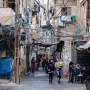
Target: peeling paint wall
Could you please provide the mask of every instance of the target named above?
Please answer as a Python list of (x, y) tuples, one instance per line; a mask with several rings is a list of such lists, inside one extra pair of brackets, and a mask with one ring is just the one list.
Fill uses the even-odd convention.
[(62, 54), (63, 54), (63, 63), (64, 61), (63, 68), (63, 73), (66, 74), (67, 70), (68, 72), (69, 62), (72, 61), (71, 56), (71, 41), (69, 40), (65, 41), (64, 42), (64, 46)]

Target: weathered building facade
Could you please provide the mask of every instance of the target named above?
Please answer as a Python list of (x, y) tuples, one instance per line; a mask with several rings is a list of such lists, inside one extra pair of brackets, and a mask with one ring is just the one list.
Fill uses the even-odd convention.
[(81, 30), (83, 33), (82, 34), (84, 37), (83, 42), (84, 43), (80, 45), (79, 48), (81, 49), (78, 49), (77, 54), (77, 62), (82, 66), (88, 67), (87, 68), (89, 71), (90, 69), (90, 55), (89, 48), (90, 42), (89, 44), (90, 40), (90, 0), (80, 0), (79, 4), (80, 2), (80, 6), (81, 16), (80, 14), (81, 18), (80, 17), (81, 21)]
[[(21, 68), (20, 72), (21, 70), (21, 73), (26, 73), (27, 71), (26, 55), (26, 44), (25, 46), (26, 42), (25, 44), (26, 40), (25, 37), (26, 29), (23, 27), (25, 27), (27, 23), (26, 22), (26, 14), (27, 4), (26, 0), (20, 0), (19, 3), (19, 8), (18, 12), (15, 12), (15, 0), (1, 0), (0, 3), (0, 10), (2, 13), (0, 15), (0, 22), (3, 26), (4, 28), (5, 26), (5, 34), (6, 34), (8, 30), (8, 34), (9, 33), (7, 38), (4, 38), (7, 36), (1, 37), (7, 42), (6, 45), (7, 49), (5, 50), (9, 53), (7, 53), (7, 56), (6, 55), (4, 50), (4, 52), (2, 56), (0, 57), (10, 57), (14, 59), (14, 44), (15, 36), (14, 38), (15, 34), (15, 30), (14, 32), (15, 28), (15, 23), (16, 25), (15, 20), (15, 13), (18, 13), (20, 16), (20, 18), (19, 18), (21, 22), (19, 23), (21, 23), (20, 27), (21, 25), (20, 30), (20, 37), (21, 35), (20, 42), (20, 56)], [(1, 42), (0, 42), (1, 44), (3, 43)], [(12, 36), (9, 36), (10, 35)]]
[(78, 29), (77, 30), (76, 25), (79, 25), (77, 24), (79, 21), (79, 19), (78, 19), (80, 15), (79, 7), (78, 4), (78, 0), (70, 1), (66, 0), (62, 1), (64, 0), (54, 0), (55, 12), (54, 12), (55, 14), (52, 18), (55, 20), (53, 21), (55, 26), (57, 29), (56, 33), (55, 31), (56, 34), (55, 34), (58, 38), (58, 43), (56, 53), (57, 51), (57, 56), (61, 59), (63, 60), (64, 64), (63, 68), (63, 72), (66, 73), (68, 69), (69, 62), (72, 61), (75, 63), (77, 62), (77, 57), (75, 45), (73, 42), (76, 40), (77, 40), (77, 34), (76, 36)]
[(58, 40), (59, 44), (57, 46), (57, 56), (63, 60), (64, 63), (63, 70), (65, 74), (66, 72), (67, 71), (69, 62), (72, 61), (75, 63), (80, 63), (82, 67), (84, 64), (84, 66), (88, 66), (88, 64), (87, 63), (83, 63), (86, 59), (83, 57), (86, 55), (88, 59), (89, 57), (87, 52), (83, 52), (77, 51), (77, 47), (83, 44), (87, 41), (89, 40), (89, 29), (90, 31), (89, 24), (90, 13), (89, 9), (90, 11), (89, 5), (90, 7), (89, 2), (90, 4), (89, 0), (74, 0), (73, 2), (66, 0), (63, 1), (55, 0), (54, 5), (55, 3), (55, 11), (56, 15), (52, 18), (54, 18), (55, 27), (56, 27), (58, 31), (57, 30), (56, 36), (58, 36), (59, 42)]

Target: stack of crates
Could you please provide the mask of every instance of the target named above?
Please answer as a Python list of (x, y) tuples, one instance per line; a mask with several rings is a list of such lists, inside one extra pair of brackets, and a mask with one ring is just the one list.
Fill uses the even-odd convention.
[(13, 66), (12, 68), (13, 64), (13, 60), (11, 58), (3, 57), (4, 58), (0, 58), (0, 76), (2, 77), (6, 77), (11, 78), (13, 70)]

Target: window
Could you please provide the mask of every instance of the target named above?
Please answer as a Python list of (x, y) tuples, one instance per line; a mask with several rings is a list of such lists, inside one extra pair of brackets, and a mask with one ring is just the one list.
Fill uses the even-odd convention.
[(71, 7), (62, 7), (61, 10), (61, 15), (63, 16), (67, 16), (71, 15)]
[(15, 10), (15, 0), (8, 0), (8, 7), (13, 8), (11, 9)]

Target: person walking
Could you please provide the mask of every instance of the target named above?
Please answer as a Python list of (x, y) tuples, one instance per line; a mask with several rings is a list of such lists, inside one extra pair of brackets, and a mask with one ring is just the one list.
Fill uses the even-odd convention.
[(35, 67), (35, 58), (33, 57), (31, 61), (31, 70), (34, 77)]
[(43, 55), (42, 58), (42, 68), (44, 72), (45, 69), (45, 55)]
[(72, 82), (76, 83), (77, 81), (77, 68), (75, 62), (73, 65), (73, 76), (74, 80), (73, 78), (74, 81)]
[(37, 70), (39, 70), (40, 64), (40, 56), (38, 54), (37, 63)]
[(53, 77), (54, 67), (53, 60), (50, 60), (48, 66), (49, 79), (49, 82), (52, 83)]
[(77, 72), (77, 82), (81, 81), (80, 80), (80, 77), (79, 76), (81, 73), (81, 67), (78, 63), (76, 66)]
[(84, 83), (87, 78), (88, 74), (87, 67), (83, 67), (83, 74), (81, 78), (81, 83)]
[(61, 75), (61, 70), (60, 63), (58, 58), (56, 58), (55, 66), (56, 70), (57, 77), (58, 81), (58, 85), (60, 83)]
[(45, 61), (45, 73), (48, 74), (48, 57)]
[(73, 73), (74, 75), (73, 71), (74, 73), (73, 66), (73, 62), (70, 62), (69, 65), (69, 72), (70, 74), (68, 83), (73, 83), (74, 79), (74, 76)]

